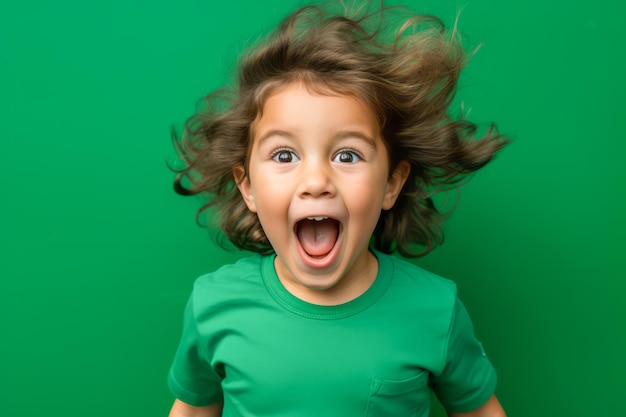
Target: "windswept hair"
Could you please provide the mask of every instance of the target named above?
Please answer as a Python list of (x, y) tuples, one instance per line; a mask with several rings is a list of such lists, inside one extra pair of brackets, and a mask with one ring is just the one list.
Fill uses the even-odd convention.
[(239, 64), (238, 79), (235, 86), (213, 92), (206, 97), (206, 107), (187, 120), (181, 139), (172, 133), (177, 151), (187, 165), (176, 173), (175, 190), (181, 195), (207, 194), (210, 200), (198, 210), (198, 216), (211, 207), (216, 209), (221, 230), (237, 248), (268, 254), (273, 251), (255, 213), (249, 211), (233, 180), (233, 168), (239, 164), (247, 169), (254, 122), (261, 113), (266, 99), (279, 88), (295, 81), (301, 82), (311, 91), (321, 94), (351, 95), (369, 106), (376, 117), (390, 156), (390, 176), (400, 161), (407, 161), (411, 168), (409, 176), (393, 208), (382, 212), (372, 239), (373, 248), (386, 253), (397, 252), (406, 257), (422, 256), (444, 240), (441, 224), (445, 217), (434, 205), (432, 197), (436, 192), (456, 187), (463, 178), (484, 166), (508, 140), (500, 135), (492, 125), (482, 137), (476, 137), (477, 125), (461, 118), (455, 119), (447, 113), (467, 54), (455, 30), (447, 31), (440, 19), (427, 15), (414, 15), (406, 8), (380, 6), (372, 10), (371, 5), (352, 12), (339, 1), (329, 5), (304, 7), (284, 19), (275, 32), (245, 53)]

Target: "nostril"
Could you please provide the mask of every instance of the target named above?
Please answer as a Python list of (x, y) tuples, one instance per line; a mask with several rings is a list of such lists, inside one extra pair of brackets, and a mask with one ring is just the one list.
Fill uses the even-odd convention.
[(300, 183), (300, 194), (305, 195), (316, 197), (327, 195), (330, 195), (334, 193), (334, 187), (332, 182), (328, 176), (322, 173), (316, 173), (318, 174), (309, 175), (305, 176)]

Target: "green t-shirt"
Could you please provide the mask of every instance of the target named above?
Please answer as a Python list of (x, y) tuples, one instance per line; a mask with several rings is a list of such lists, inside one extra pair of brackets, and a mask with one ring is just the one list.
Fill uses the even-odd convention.
[(359, 297), (345, 304), (334, 306), (313, 305), (296, 298), (283, 287), (275, 273), (272, 256), (252, 256), (197, 279), (185, 311), (183, 335), (168, 377), (169, 387), (176, 397), (191, 405), (201, 406), (224, 401), (223, 416), (346, 417), (380, 416), (425, 417), (429, 415), (431, 392), (434, 392), (448, 411), (463, 412), (476, 409), (488, 400), (495, 388), (496, 374), (474, 334), (469, 316), (457, 297), (455, 284), (392, 256), (376, 253), (379, 263), (379, 274), (370, 288)]

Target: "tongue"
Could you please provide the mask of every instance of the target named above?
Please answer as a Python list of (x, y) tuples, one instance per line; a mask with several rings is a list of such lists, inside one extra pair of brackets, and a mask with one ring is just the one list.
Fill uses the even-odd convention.
[(321, 257), (328, 254), (333, 248), (338, 236), (338, 225), (336, 221), (331, 219), (327, 219), (319, 221), (311, 220), (306, 219), (300, 222), (297, 229), (298, 238), (303, 249), (310, 256)]

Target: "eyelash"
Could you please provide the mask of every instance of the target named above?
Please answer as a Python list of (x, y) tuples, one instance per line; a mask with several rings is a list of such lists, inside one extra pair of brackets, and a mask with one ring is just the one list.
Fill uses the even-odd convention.
[(358, 161), (351, 161), (348, 163), (353, 163), (365, 160), (363, 156), (360, 152), (353, 148), (344, 148), (335, 153), (333, 160), (334, 162), (335, 158), (342, 154), (349, 154), (353, 156), (356, 156), (357, 160)]
[[(276, 162), (281, 163), (292, 163), (295, 156), (296, 162), (300, 159), (294, 151), (288, 148), (282, 147), (278, 148), (271, 153), (270, 158)], [(365, 160), (363, 156), (360, 152), (353, 148), (343, 148), (338, 151), (333, 155), (332, 160), (334, 163), (336, 158), (340, 155), (345, 154), (349, 154), (353, 157), (356, 157), (357, 161), (350, 161), (344, 163), (353, 163)], [(287, 153), (291, 155), (291, 160), (281, 162), (278, 156), (284, 153)], [(336, 162), (341, 162), (340, 160)]]
[[(288, 153), (292, 155), (292, 160), (295, 155), (295, 158), (299, 160), (299, 159), (295, 152), (292, 150), (288, 148), (280, 147), (282, 148), (278, 148), (271, 153), (271, 159), (277, 162), (281, 163), (278, 159), (280, 154), (284, 153)], [(290, 163), (294, 161), (290, 161), (288, 162), (282, 162), (283, 163)]]

